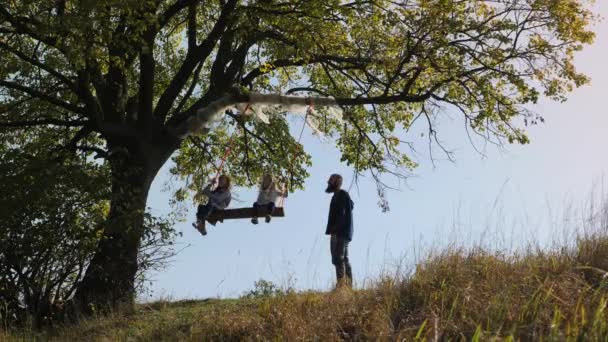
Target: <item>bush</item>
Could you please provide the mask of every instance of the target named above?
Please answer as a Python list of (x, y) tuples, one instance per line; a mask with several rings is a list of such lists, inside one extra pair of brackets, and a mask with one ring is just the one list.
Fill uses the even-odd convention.
[[(32, 320), (35, 326), (50, 322), (63, 312), (64, 303), (71, 298), (81, 280), (97, 246), (108, 209), (109, 184), (105, 167), (71, 156), (34, 156), (15, 150), (9, 149), (0, 154), (0, 235), (0, 322), (6, 324), (17, 324)], [(145, 271), (162, 268), (173, 253), (171, 246), (176, 234), (170, 221), (147, 214), (145, 218), (145, 238), (141, 246), (139, 255), (140, 267), (137, 284), (141, 290), (144, 285)]]
[(243, 297), (248, 298), (269, 298), (274, 297), (285, 294), (285, 291), (281, 290), (277, 285), (269, 281), (261, 279), (254, 283), (254, 288), (246, 293)]

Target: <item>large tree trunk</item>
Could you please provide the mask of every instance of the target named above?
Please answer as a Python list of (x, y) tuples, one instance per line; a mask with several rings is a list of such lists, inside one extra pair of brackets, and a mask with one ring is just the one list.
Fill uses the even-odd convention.
[(170, 153), (159, 154), (139, 148), (135, 149), (114, 148), (109, 161), (111, 166), (112, 180), (112, 193), (109, 216), (105, 224), (103, 236), (99, 243), (97, 250), (75, 295), (75, 300), (82, 313), (112, 309), (132, 309), (135, 297), (134, 281), (138, 266), (138, 251), (143, 232), (144, 217), (148, 193), (152, 182), (158, 171), (168, 157)]

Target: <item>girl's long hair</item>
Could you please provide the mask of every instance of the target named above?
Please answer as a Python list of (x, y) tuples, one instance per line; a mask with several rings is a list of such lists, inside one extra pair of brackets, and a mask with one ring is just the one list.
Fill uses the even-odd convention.
[[(218, 187), (215, 189), (216, 191), (221, 190), (230, 190), (231, 186), (231, 180), (229, 176), (224, 174), (219, 177), (222, 178), (222, 177), (226, 179), (226, 186), (224, 187), (219, 187), (219, 182), (218, 183)], [(219, 181), (219, 179), (217, 180)]]
[[(276, 181), (273, 175), (269, 174), (265, 174), (261, 179), (259, 186), (259, 191), (267, 191), (276, 189), (277, 185), (276, 186)], [(267, 188), (264, 188), (264, 181), (266, 177), (269, 177), (270, 179), (270, 183)]]

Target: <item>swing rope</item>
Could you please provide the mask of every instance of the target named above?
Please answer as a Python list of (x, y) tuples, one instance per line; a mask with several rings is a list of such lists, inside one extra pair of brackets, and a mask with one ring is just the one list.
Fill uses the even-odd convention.
[[(214, 183), (218, 179), (229, 156), (231, 154), (234, 143), (234, 132), (230, 138), (227, 147), (224, 152), (223, 156), (214, 178)], [(303, 133), (308, 117), (308, 115), (312, 115), (314, 108), (314, 104), (311, 96), (308, 99), (308, 108), (306, 112), (303, 125), (298, 138), (297, 142), (299, 145), (303, 135)], [(288, 171), (290, 175), (290, 180), (286, 182), (283, 190), (287, 192), (289, 187), (289, 183), (293, 183), (293, 167), (292, 162), (290, 162)], [(285, 196), (281, 196), (280, 201), (279, 207), (283, 207), (285, 199)], [(250, 107), (250, 105), (248, 102), (245, 108), (242, 113), (244, 115)], [(295, 155), (292, 159), (292, 161), (295, 159)]]
[[(214, 183), (218, 179), (228, 157), (232, 151), (232, 150), (234, 143), (234, 132), (230, 137), (228, 145), (224, 152), (221, 162), (218, 168), (216, 174), (214, 178)], [(242, 115), (245, 115), (247, 111), (250, 107), (250, 104), (248, 103), (242, 113)]]
[[(312, 115), (312, 113), (314, 109), (314, 104), (311, 96), (308, 99), (308, 107), (305, 116), (301, 131), (300, 132), (297, 142), (299, 146), (302, 137), (307, 120), (309, 115)], [(292, 162), (289, 162), (289, 167), (288, 171), (290, 175), (290, 178), (286, 183), (284, 187), (285, 192), (287, 192), (289, 187), (289, 183), (293, 183), (293, 167)], [(282, 196), (281, 198), (280, 196), (280, 203), (278, 207), (283, 207), (285, 199), (286, 198)], [(292, 157), (292, 161), (295, 159), (295, 155), (293, 159)]]

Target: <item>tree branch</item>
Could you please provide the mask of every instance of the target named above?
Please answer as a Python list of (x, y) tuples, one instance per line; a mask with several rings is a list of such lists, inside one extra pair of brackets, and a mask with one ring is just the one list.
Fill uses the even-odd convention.
[(187, 33), (188, 41), (188, 49), (190, 50), (195, 48), (197, 44), (196, 31), (197, 27), (197, 3), (193, 2), (188, 5), (188, 29)]
[[(78, 94), (84, 103), (87, 115), (86, 116), (90, 118), (98, 125), (103, 121), (104, 116), (103, 109), (97, 98), (93, 94), (89, 88), (89, 85), (91, 77), (91, 73), (87, 70), (79, 70), (78, 73), (77, 86), (78, 84)], [(101, 89), (103, 92), (103, 87)]]
[(159, 99), (153, 114), (163, 123), (174, 101), (183, 88), (192, 72), (199, 63), (202, 63), (210, 55), (229, 22), (229, 18), (236, 6), (238, 0), (229, 0), (222, 10), (220, 16), (206, 39), (192, 50), (189, 49), (185, 59), (180, 68), (173, 78), (171, 82)]
[(39, 119), (41, 120), (18, 121), (0, 122), (0, 127), (9, 127), (22, 128), (29, 127), (46, 125), (50, 125), (68, 127), (80, 127), (85, 125), (89, 123), (88, 121), (84, 121), (78, 120), (71, 121), (54, 119)]
[(186, 103), (194, 91), (199, 80), (201, 71), (204, 64), (205, 63), (200, 63), (194, 72), (190, 86), (183, 97), (178, 105), (175, 110), (175, 113), (180, 113)]
[(32, 57), (30, 57), (24, 53), (18, 50), (11, 47), (7, 44), (3, 42), (0, 42), (0, 49), (3, 49), (16, 56), (22, 60), (35, 66), (36, 66), (54, 76), (60, 81), (71, 88), (71, 89), (75, 89), (75, 85), (73, 81), (69, 79), (62, 74), (57, 71), (49, 66)]
[(85, 125), (79, 130), (78, 131), (70, 141), (67, 146), (68, 149), (72, 150), (76, 150), (77, 146), (79, 142), (87, 137), (93, 130), (91, 126), (89, 125)]
[(246, 127), (244, 120), (241, 120), (240, 116), (234, 114), (230, 111), (226, 111), (226, 115), (227, 115), (234, 119), (237, 124), (243, 128), (244, 132), (249, 134), (264, 145), (268, 150), (271, 154), (275, 154), (275, 152), (271, 145), (263, 138)]
[(172, 5), (160, 16), (159, 21), (159, 30), (166, 26), (169, 21), (182, 10), (192, 5), (196, 4), (201, 0), (178, 0)]
[(81, 114), (85, 115), (84, 109), (61, 100), (39, 91), (19, 84), (11, 81), (0, 80), (0, 87), (4, 87), (18, 91), (29, 95), (49, 103), (63, 108), (74, 113)]
[[(265, 63), (264, 67), (260, 66), (252, 70), (241, 80), (241, 84), (246, 86), (251, 84), (256, 78), (262, 75), (281, 67), (298, 66), (308, 65), (328, 61), (333, 61), (339, 63), (343, 63), (350, 64), (350, 67), (355, 67), (359, 68), (363, 67), (366, 63), (371, 62), (371, 60), (363, 58), (350, 57), (327, 55), (318, 55), (306, 60), (302, 59), (291, 60), (289, 59), (281, 59)], [(270, 68), (267, 68), (269, 64)]]
[(38, 41), (45, 43), (45, 44), (54, 48), (61, 52), (64, 56), (66, 55), (65, 50), (58, 46), (56, 38), (44, 36), (38, 32), (42, 32), (39, 27), (33, 29), (28, 26), (34, 23), (38, 23), (38, 21), (33, 18), (19, 18), (12, 15), (4, 6), (0, 5), (0, 17), (3, 17), (16, 29), (17, 33), (24, 33)]
[(375, 97), (347, 98), (313, 97), (290, 96), (274, 94), (266, 94), (252, 93), (248, 95), (238, 93), (225, 95), (205, 107), (198, 110), (195, 115), (189, 117), (182, 123), (173, 129), (174, 133), (179, 137), (183, 138), (200, 130), (218, 114), (224, 112), (228, 107), (241, 103), (275, 105), (282, 105), (286, 106), (295, 105), (308, 105), (312, 103), (316, 106), (320, 107), (331, 106), (347, 106), (371, 104), (386, 104), (396, 102), (421, 102), (426, 100), (431, 97), (432, 92), (430, 91), (420, 95), (408, 95), (404, 94), (400, 95)]
[(81, 146), (79, 145), (75, 147), (77, 149), (84, 152), (92, 152), (96, 154), (95, 159), (99, 159), (102, 158), (107, 159), (109, 156), (108, 151), (105, 150), (97, 147), (89, 146)]
[[(139, 59), (140, 59), (140, 66), (139, 93), (138, 97), (139, 99), (137, 121), (140, 126), (145, 126), (152, 118), (154, 90), (155, 68), (155, 62), (153, 52), (153, 38), (148, 37), (145, 44), (142, 48)], [(149, 32), (148, 35), (152, 35)]]

